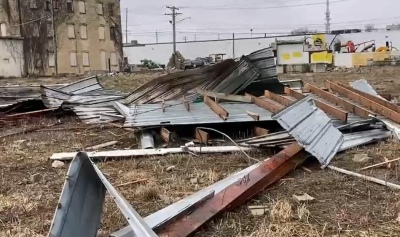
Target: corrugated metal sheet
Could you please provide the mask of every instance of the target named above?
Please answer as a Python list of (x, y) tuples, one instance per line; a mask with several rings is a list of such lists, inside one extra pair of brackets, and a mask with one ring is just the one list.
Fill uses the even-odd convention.
[[(124, 104), (140, 104), (160, 102), (162, 99), (167, 100), (176, 100), (184, 96), (195, 93), (195, 89), (204, 89), (208, 90), (212, 89), (222, 81), (236, 66), (236, 62), (230, 59), (214, 65), (196, 69), (173, 73), (157, 78), (143, 85), (132, 92), (126, 99)], [(190, 91), (194, 91), (191, 94)]]
[(227, 77), (216, 87), (213, 90), (214, 92), (230, 94), (235, 94), (239, 92), (245, 88), (254, 80), (260, 75), (260, 72), (255, 68), (253, 64), (252, 64), (244, 57), (239, 63), (235, 70)]
[(72, 108), (72, 109), (82, 122), (87, 124), (108, 123), (118, 121), (122, 121), (126, 118), (124, 116), (117, 112), (117, 110), (112, 107), (94, 107), (80, 106), (76, 106)]
[(97, 76), (92, 76), (73, 83), (67, 85), (57, 89), (59, 90), (66, 93), (73, 94), (81, 94), (87, 92), (98, 90), (102, 90), (103, 88), (99, 82)]
[(344, 140), (343, 135), (339, 130), (332, 125), (331, 120), (324, 112), (316, 107), (311, 97), (306, 97), (276, 114), (271, 117), (277, 120), (282, 127), (284, 128), (309, 152), (319, 160), (323, 167), (329, 164), (331, 160), (340, 148)]
[(233, 103), (219, 103), (230, 115), (226, 121), (223, 120), (204, 103), (194, 103), (190, 104), (190, 111), (187, 111), (184, 105), (180, 102), (175, 101), (165, 102), (165, 112), (163, 112), (161, 104), (151, 104), (134, 106), (129, 108), (129, 116), (126, 117), (125, 126), (144, 127), (150, 126), (173, 125), (203, 124), (214, 123), (248, 122), (255, 121), (247, 113), (247, 110), (260, 115), (260, 121), (271, 121), (271, 113), (253, 104)]
[[(4, 86), (0, 87), (0, 111), (9, 111), (16, 107), (20, 108), (21, 110), (24, 104), (28, 104), (33, 101), (40, 101), (41, 89), (41, 85), (20, 86), (22, 85), (15, 85), (11, 86)], [(52, 85), (47, 85), (48, 88), (57, 88), (65, 86), (67, 84), (56, 84)]]
[(257, 68), (260, 73), (259, 77), (253, 81), (250, 85), (247, 86), (246, 90), (251, 91), (253, 95), (259, 96), (264, 95), (265, 88), (275, 93), (282, 94), (284, 91), (284, 85), (279, 82), (276, 66), (276, 61), (274, 57), (274, 52), (272, 48), (267, 48), (254, 52), (247, 56), (251, 63)]
[(62, 105), (69, 108), (80, 105), (89, 105), (98, 107), (105, 106), (111, 106), (114, 101), (122, 100), (125, 97), (123, 93), (117, 91), (105, 90), (103, 88), (98, 81), (97, 77), (91, 77), (58, 89), (53, 89), (42, 86), (42, 100), (46, 107), (51, 108), (57, 108)]
[(126, 99), (125, 104), (131, 105), (134, 104), (144, 104), (160, 102), (163, 100), (176, 100), (181, 99), (184, 95), (188, 98), (195, 99), (197, 95), (195, 89), (201, 89), (220, 93), (233, 94), (242, 94), (245, 92), (250, 92), (255, 95), (263, 95), (265, 89), (282, 94), (284, 86), (278, 80), (274, 56), (273, 48), (267, 48), (255, 52), (247, 56), (243, 56), (238, 63), (230, 59), (214, 65), (187, 71), (169, 74), (153, 80), (140, 87), (131, 93)]

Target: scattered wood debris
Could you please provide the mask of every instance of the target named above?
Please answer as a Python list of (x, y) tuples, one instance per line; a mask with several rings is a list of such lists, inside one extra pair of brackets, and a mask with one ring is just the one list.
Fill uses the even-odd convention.
[(302, 194), (304, 195), (293, 195), (293, 197), (297, 202), (301, 203), (306, 202), (310, 202), (315, 201), (315, 198), (311, 196), (306, 193)]
[(115, 145), (119, 142), (117, 141), (112, 141), (104, 143), (89, 147), (85, 148), (85, 150), (96, 150), (107, 147)]

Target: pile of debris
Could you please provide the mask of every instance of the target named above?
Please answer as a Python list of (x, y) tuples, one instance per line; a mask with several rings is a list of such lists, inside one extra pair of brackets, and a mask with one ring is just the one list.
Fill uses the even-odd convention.
[[(98, 230), (106, 192), (109, 192), (130, 225), (110, 235), (117, 237), (144, 236), (187, 236), (195, 234), (198, 229), (222, 213), (236, 208), (287, 174), (309, 158), (315, 157), (323, 168), (327, 168), (394, 188), (400, 189), (398, 185), (338, 168), (330, 165), (336, 154), (351, 148), (384, 140), (393, 137), (400, 139), (400, 108), (381, 97), (363, 80), (347, 85), (328, 81), (325, 89), (309, 84), (302, 85), (299, 81), (278, 81), (273, 51), (268, 48), (253, 53), (238, 60), (227, 60), (211, 66), (166, 75), (155, 79), (126, 95), (120, 92), (106, 90), (98, 82), (97, 78), (90, 78), (69, 85), (56, 87), (41, 87), (40, 101), (46, 109), (63, 111), (72, 110), (85, 123), (92, 124), (103, 123), (118, 123), (120, 127), (135, 132), (141, 145), (141, 149), (94, 152), (70, 152), (53, 154), (51, 160), (72, 161), (48, 236), (95, 236)], [(154, 156), (181, 153), (199, 154), (241, 152), (248, 159), (249, 167), (146, 217), (142, 218), (109, 181), (93, 161), (110, 158)], [(277, 152), (273, 157), (260, 161), (248, 155), (249, 150), (267, 150)], [(10, 107), (5, 107), (3, 118), (10, 119)], [(88, 215), (87, 221), (83, 226), (80, 220)], [(22, 103), (18, 101), (9, 106)]]

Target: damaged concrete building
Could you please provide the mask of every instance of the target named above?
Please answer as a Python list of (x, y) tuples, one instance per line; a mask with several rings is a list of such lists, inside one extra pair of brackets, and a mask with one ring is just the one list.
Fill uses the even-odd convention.
[[(10, 76), (33, 75), (43, 76), (60, 75), (77, 75), (108, 71), (119, 71), (122, 54), (122, 38), (119, 0), (90, 0), (80, 1), (66, 0), (48, 0), (44, 1), (34, 0), (24, 1), (0, 0), (0, 23), (1, 29), (0, 38), (24, 41), (20, 43), (21, 47), (8, 47), (8, 51), (16, 51), (23, 55), (20, 60), (14, 60), (13, 63), (21, 67), (20, 74), (0, 73), (4, 77)], [(14, 55), (17, 52), (9, 52)]]

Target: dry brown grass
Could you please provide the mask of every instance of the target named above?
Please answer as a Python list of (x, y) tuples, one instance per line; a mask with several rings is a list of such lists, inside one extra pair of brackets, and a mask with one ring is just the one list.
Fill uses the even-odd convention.
[(283, 222), (288, 221), (292, 216), (292, 207), (290, 203), (286, 200), (285, 199), (283, 200), (278, 200), (272, 204), (272, 207), (270, 213), (270, 219), (273, 221), (278, 222), (282, 221)]

